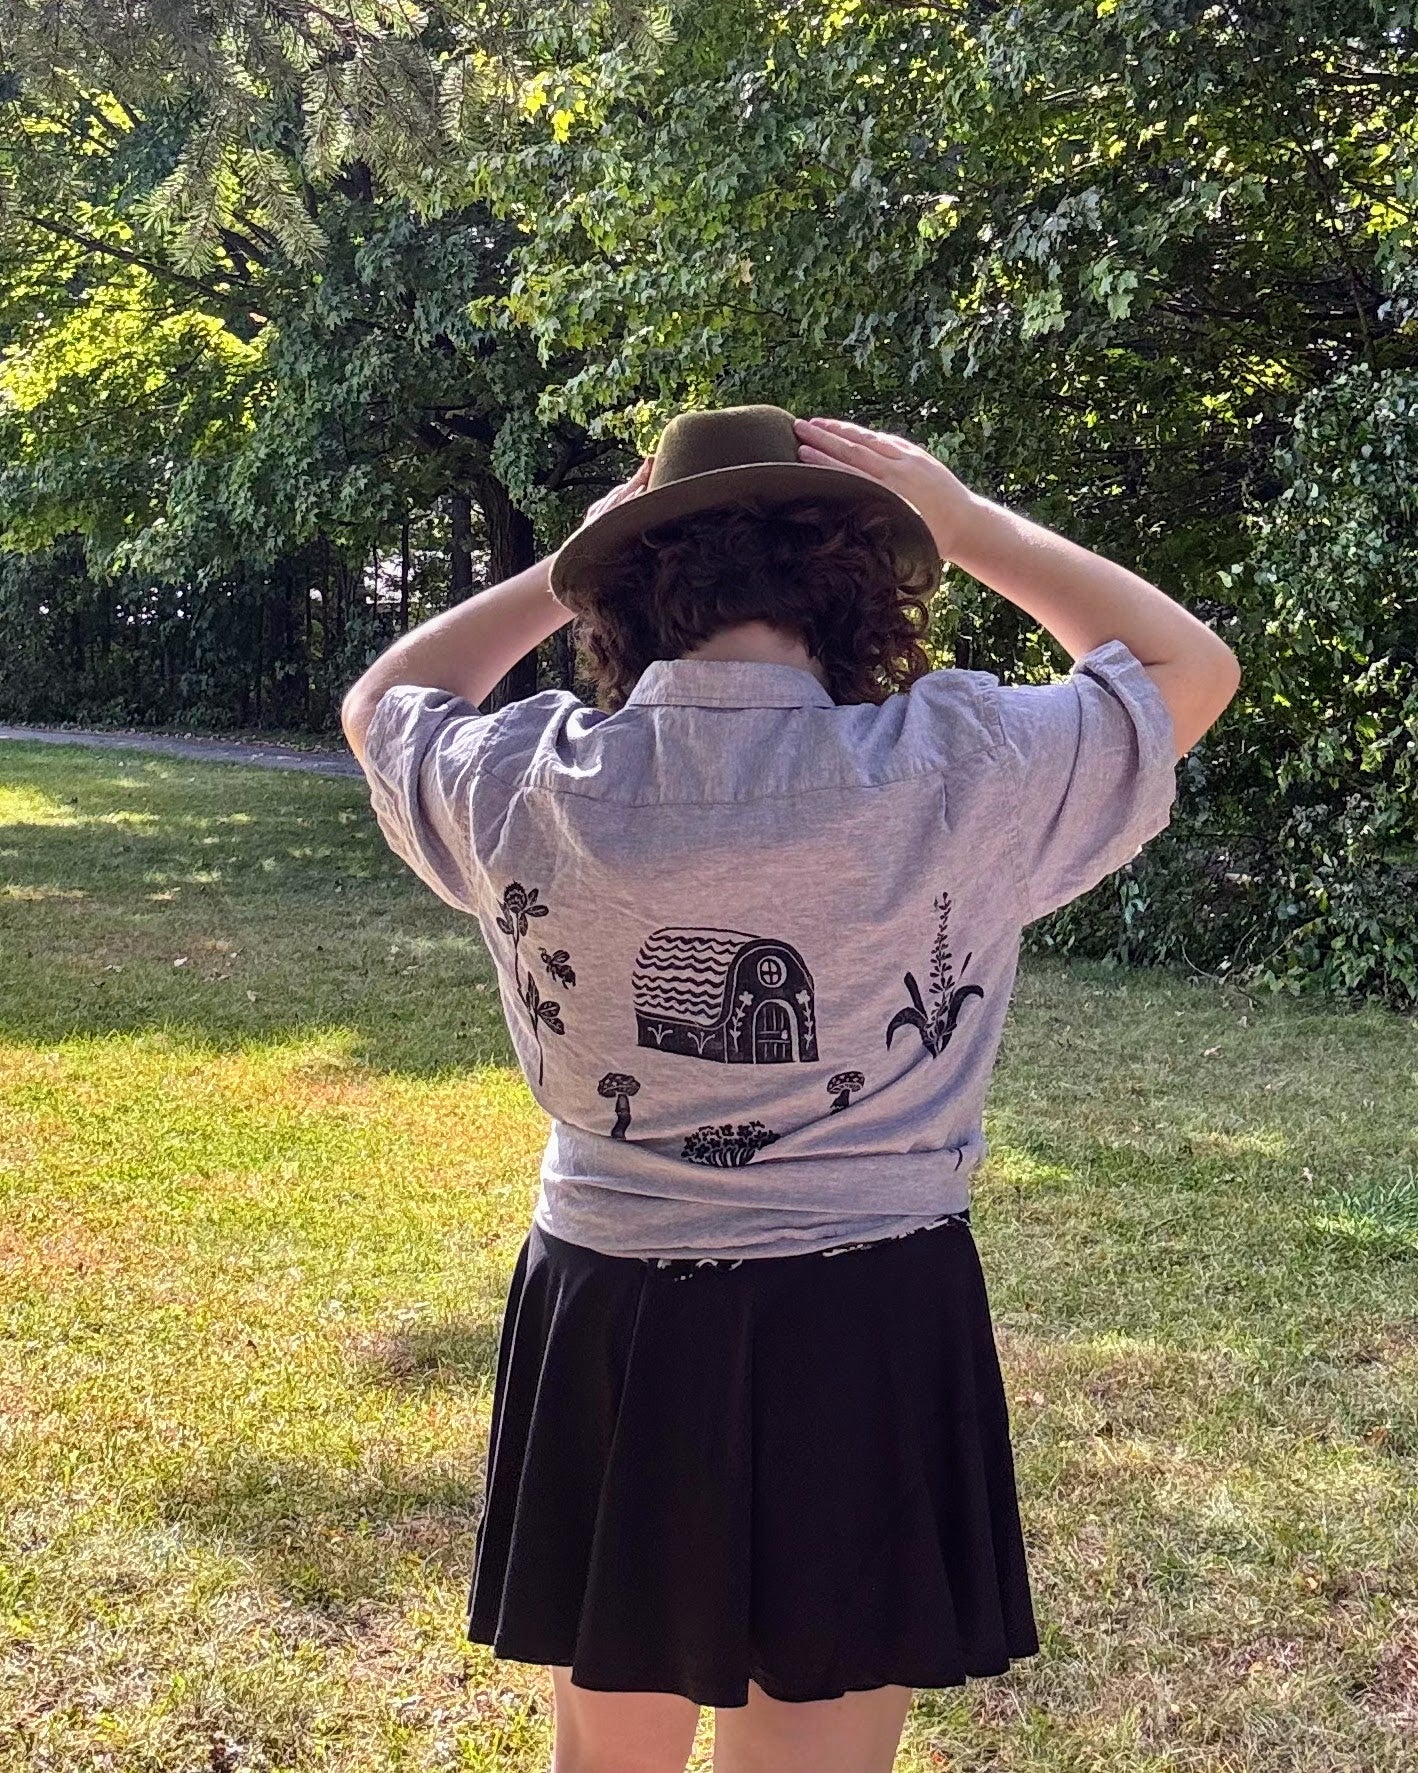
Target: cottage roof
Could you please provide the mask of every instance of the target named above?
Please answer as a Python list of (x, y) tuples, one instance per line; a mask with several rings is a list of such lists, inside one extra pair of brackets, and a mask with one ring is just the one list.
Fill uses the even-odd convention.
[(725, 979), (730, 964), (745, 945), (761, 939), (742, 931), (669, 927), (657, 930), (642, 944), (631, 976), (635, 1004), (640, 1013), (712, 1027), (723, 1014)]

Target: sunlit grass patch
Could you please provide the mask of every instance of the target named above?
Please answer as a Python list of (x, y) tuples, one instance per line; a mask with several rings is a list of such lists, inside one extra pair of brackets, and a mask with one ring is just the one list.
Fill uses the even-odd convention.
[[(9, 844), (18, 834), (16, 828), (31, 825), (73, 823), (72, 800), (67, 801), (54, 792), (47, 792), (34, 780), (19, 782), (12, 780), (0, 783), (0, 838)], [(12, 753), (19, 748), (12, 746), (5, 748)]]
[(1340, 1192), (1317, 1213), (1314, 1223), (1317, 1230), (1339, 1242), (1355, 1245), (1373, 1254), (1418, 1257), (1418, 1173), (1411, 1168), (1404, 1173)]

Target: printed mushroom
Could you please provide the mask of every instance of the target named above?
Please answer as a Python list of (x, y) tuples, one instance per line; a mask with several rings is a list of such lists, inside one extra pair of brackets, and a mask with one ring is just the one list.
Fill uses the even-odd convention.
[(835, 1096), (830, 1112), (836, 1112), (848, 1108), (851, 1095), (861, 1090), (865, 1083), (864, 1074), (856, 1069), (837, 1073), (828, 1080), (827, 1090)]
[(608, 1073), (603, 1076), (598, 1085), (598, 1095), (607, 1099), (614, 1097), (617, 1117), (611, 1132), (612, 1138), (624, 1138), (631, 1121), (630, 1099), (641, 1087), (639, 1081), (630, 1074)]

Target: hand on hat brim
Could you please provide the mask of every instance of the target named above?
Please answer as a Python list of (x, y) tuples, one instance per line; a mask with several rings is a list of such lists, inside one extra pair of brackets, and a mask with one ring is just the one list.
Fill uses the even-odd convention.
[(799, 440), (799, 457), (810, 454), (832, 465), (865, 474), (870, 478), (880, 478), (873, 470), (912, 455), (923, 455), (927, 453), (906, 439), (841, 420), (814, 418), (794, 420), (794, 428)]

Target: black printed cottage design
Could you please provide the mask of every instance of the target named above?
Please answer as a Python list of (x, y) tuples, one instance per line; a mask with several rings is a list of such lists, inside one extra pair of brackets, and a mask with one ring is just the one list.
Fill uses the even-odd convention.
[[(515, 880), (504, 889), (496, 926), (512, 940), (514, 980), (519, 998), (528, 1012), (538, 1051), (538, 1085), (544, 1080), (544, 1051), (541, 1034), (544, 1028), (559, 1035), (565, 1032), (559, 1001), (543, 997), (530, 967), (524, 978), (520, 971), (519, 956), (520, 942), (528, 933), (530, 919), (548, 917), (550, 908), (540, 901), (538, 888), (527, 888)], [(567, 951), (561, 948), (552, 954), (543, 946), (540, 954), (548, 973), (561, 984), (573, 987), (575, 979)]]
[[(886, 1044), (889, 1049), (895, 1032), (901, 1027), (913, 1027), (918, 1031), (923, 1045), (932, 1056), (939, 1056), (949, 1043), (964, 1005), (971, 997), (984, 998), (983, 988), (973, 983), (966, 985), (957, 983), (948, 938), (948, 928), (951, 905), (949, 894), (944, 891), (932, 902), (941, 915), (932, 949), (929, 981), (933, 1003), (927, 1008), (914, 975), (907, 971), (904, 982), (912, 1002), (896, 1013), (886, 1029)], [(968, 967), (973, 949), (960, 966), (962, 976)]]
[(641, 946), (631, 977), (639, 1046), (724, 1063), (816, 1062), (818, 1056), (813, 979), (798, 951), (786, 942), (731, 930), (669, 927), (656, 930)]

